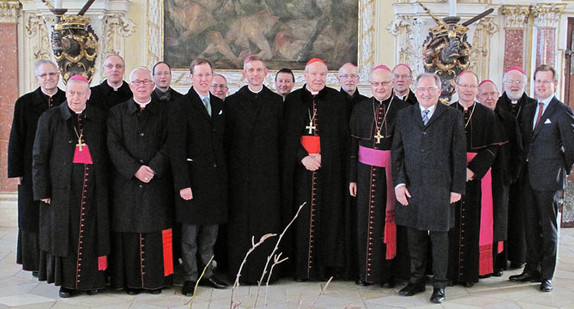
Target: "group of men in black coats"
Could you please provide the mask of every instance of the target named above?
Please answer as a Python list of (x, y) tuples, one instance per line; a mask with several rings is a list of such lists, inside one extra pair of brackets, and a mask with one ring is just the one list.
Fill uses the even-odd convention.
[[(420, 74), (411, 92), (412, 71), (408, 65), (376, 66), (369, 75), (373, 98), (359, 95), (357, 67), (347, 63), (339, 70), (340, 92), (326, 86), (327, 66), (321, 59), (311, 58), (304, 70), (306, 85), (283, 98), (263, 85), (268, 71), (263, 60), (254, 54), (245, 58), (243, 74), (248, 84), (223, 101), (209, 92), (213, 77), (213, 65), (206, 59), (197, 58), (190, 64), (191, 89), (183, 96), (170, 87), (171, 69), (162, 61), (149, 70), (141, 66), (131, 71), (129, 84), (122, 80), (126, 65), (120, 55), (110, 55), (103, 61), (107, 79), (91, 89), (86, 79), (76, 75), (67, 82), (66, 94), (57, 88), (58, 71), (51, 61), (38, 61), (35, 74), (41, 88), (18, 99), (10, 140), (9, 177), (20, 177), (18, 262), (44, 280), (61, 285), (60, 297), (68, 297), (82, 290), (94, 295), (106, 286), (106, 276), (113, 288), (123, 289), (133, 295), (145, 290), (155, 294), (172, 283), (175, 262), (181, 257), (184, 295), (193, 296), (197, 284), (226, 289), (227, 284), (215, 277), (212, 260), (218, 239), (223, 242), (224, 259), (230, 278), (249, 284), (272, 282), (283, 275), (292, 275), (297, 280), (355, 279), (360, 284), (382, 283), (383, 287), (393, 287), (395, 277), (410, 278), (399, 294), (407, 297), (425, 290), (424, 279), (429, 267), (434, 275), (431, 302), (443, 302), (448, 282), (472, 286), (481, 275), (500, 275), (508, 259), (519, 264), (525, 261), (513, 256), (515, 226), (505, 222), (523, 218), (528, 227), (525, 234), (527, 253), (524, 273), (509, 279), (516, 281), (542, 281), (541, 290), (551, 292), (556, 257), (557, 205), (564, 180), (574, 161), (574, 123), (571, 110), (553, 96), (557, 82), (553, 68), (542, 65), (534, 72), (535, 91), (543, 106), (537, 110), (523, 92), (509, 105), (511, 88), (499, 100), (492, 90), (493, 82), (480, 80), (473, 72), (463, 72), (455, 80), (459, 101), (451, 108), (439, 103), (441, 80), (433, 74)], [(517, 86), (516, 69), (505, 72), (504, 86)], [(289, 226), (280, 246), (276, 246), (280, 233)], [(258, 247), (243, 262), (252, 245)], [(218, 235), (224, 222), (224, 235)], [(426, 265), (432, 255), (432, 268)]]

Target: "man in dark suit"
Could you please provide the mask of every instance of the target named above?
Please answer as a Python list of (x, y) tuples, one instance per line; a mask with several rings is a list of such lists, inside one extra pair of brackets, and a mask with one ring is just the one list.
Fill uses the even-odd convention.
[(400, 110), (397, 115), (392, 148), (392, 167), (396, 198), (399, 203), (396, 207), (396, 223), (407, 227), (408, 246), (411, 259), (411, 277), (408, 284), (398, 292), (403, 296), (410, 296), (425, 291), (424, 278), (427, 260), (428, 238), (432, 245), (433, 273), (433, 293), (430, 300), (436, 304), (445, 301), (445, 288), (447, 283), (448, 252), (449, 248), (448, 230), (454, 226), (454, 208), (450, 205), (460, 200), (465, 190), (466, 162), (466, 145), (462, 115), (456, 110), (438, 103), (441, 91), (440, 77), (426, 73), (417, 77), (415, 91), (419, 103)]
[(176, 193), (176, 217), (181, 226), (182, 257), (184, 269), (182, 295), (192, 296), (199, 276), (197, 256), (201, 266), (208, 266), (200, 283), (215, 288), (227, 288), (227, 284), (215, 278), (212, 265), (208, 265), (213, 253), (218, 231), (218, 225), (227, 221), (227, 175), (223, 145), (225, 127), (222, 100), (209, 93), (213, 77), (213, 66), (207, 59), (198, 58), (192, 61), (190, 68), (190, 77), (193, 86), (187, 94), (175, 101), (170, 109), (168, 129), (168, 146)]
[(571, 171), (574, 160), (574, 116), (571, 109), (554, 96), (557, 81), (555, 69), (547, 65), (541, 65), (534, 71), (535, 93), (538, 103), (525, 106), (520, 121), (526, 158), (525, 172), (523, 186), (527, 250), (526, 265), (522, 274), (510, 276), (509, 280), (522, 282), (533, 281), (541, 281), (540, 290), (544, 292), (549, 292), (553, 290), (552, 279), (556, 264), (557, 252), (558, 224), (557, 219), (560, 191), (565, 188), (567, 174)]

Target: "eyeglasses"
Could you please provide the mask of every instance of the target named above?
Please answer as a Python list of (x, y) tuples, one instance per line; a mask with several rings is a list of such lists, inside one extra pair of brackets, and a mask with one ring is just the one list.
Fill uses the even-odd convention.
[(216, 89), (218, 88), (225, 89), (228, 87), (224, 84), (212, 84), (211, 87)]
[(524, 80), (505, 80), (507, 81), (503, 81), (507, 84), (515, 84), (517, 85), (524, 84)]
[(437, 90), (439, 88), (435, 87), (416, 87), (415, 90), (421, 92), (433, 92)]
[(475, 89), (479, 86), (475, 85), (461, 84), (457, 84), (459, 83), (456, 84), (462, 88), (473, 89)]
[(384, 81), (382, 82), (371, 82), (370, 84), (374, 87), (384, 86), (388, 86), (392, 81)]
[(42, 78), (46, 78), (47, 76), (52, 77), (54, 77), (58, 75), (60, 73), (56, 72), (51, 72), (47, 73), (43, 73), (35, 76)]
[(338, 76), (342, 79), (347, 79), (349, 78), (354, 79), (359, 78), (359, 75), (353, 74), (343, 74)]
[(535, 84), (541, 84), (548, 85), (554, 82), (551, 80), (535, 80)]
[(401, 74), (403, 75), (398, 74), (394, 74), (393, 77), (396, 79), (402, 78), (403, 79), (412, 78), (412, 75), (408, 74)]
[(144, 85), (148, 85), (152, 83), (154, 81), (148, 80), (150, 79), (146, 79), (144, 80), (135, 80), (131, 82), (131, 83), (135, 85), (139, 85), (143, 84)]
[(124, 68), (124, 65), (122, 64), (114, 64), (116, 65), (109, 63), (107, 64), (105, 64), (104, 67), (108, 69), (111, 69), (115, 67), (116, 69), (120, 69)]

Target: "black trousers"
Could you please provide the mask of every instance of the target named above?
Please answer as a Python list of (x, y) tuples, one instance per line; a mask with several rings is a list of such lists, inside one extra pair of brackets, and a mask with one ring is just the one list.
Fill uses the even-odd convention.
[(551, 280), (555, 271), (557, 256), (558, 224), (557, 219), (560, 196), (560, 190), (556, 191), (541, 191), (532, 189), (528, 180), (528, 170), (527, 168), (523, 187), (526, 243), (527, 247), (526, 254), (526, 265), (524, 271), (535, 274), (540, 273), (541, 280)]
[(445, 288), (448, 282), (447, 277), (449, 244), (448, 231), (433, 231), (419, 230), (411, 227), (407, 227), (408, 246), (411, 260), (411, 275), (410, 282), (416, 284), (422, 284), (423, 282), (426, 269), (428, 253), (428, 242), (430, 238), (433, 263), (433, 288)]
[[(184, 271), (183, 278), (186, 281), (197, 281), (202, 270), (198, 270), (198, 267), (205, 267), (214, 254), (214, 246), (217, 239), (218, 231), (218, 225), (201, 225), (182, 223), (181, 226), (181, 251)], [(213, 276), (213, 267), (211, 263), (207, 267), (203, 278), (206, 279)], [(201, 259), (198, 262), (197, 258)]]

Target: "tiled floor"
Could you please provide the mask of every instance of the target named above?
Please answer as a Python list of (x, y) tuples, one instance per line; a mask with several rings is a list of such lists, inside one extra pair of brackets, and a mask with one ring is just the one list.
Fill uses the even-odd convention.
[[(378, 286), (360, 287), (351, 282), (333, 281), (322, 294), (323, 282), (297, 283), (291, 280), (283, 280), (269, 287), (268, 291), (262, 286), (257, 301), (257, 307), (278, 308), (435, 308), (441, 307), (449, 308), (574, 308), (574, 228), (561, 230), (558, 267), (553, 281), (555, 289), (550, 293), (541, 293), (538, 289), (539, 284), (520, 284), (512, 283), (507, 280), (509, 275), (519, 273), (519, 270), (505, 272), (503, 278), (490, 278), (482, 280), (472, 288), (465, 288), (458, 286), (446, 288), (447, 301), (441, 305), (435, 305), (428, 300), (433, 289), (427, 284), (427, 291), (412, 297), (401, 297), (396, 293), (403, 285), (399, 285), (394, 289), (383, 289)], [(192, 304), (190, 297), (182, 297), (179, 286), (164, 290), (160, 295), (141, 294), (136, 296), (131, 296), (119, 291), (106, 291), (96, 296), (82, 295), (62, 300), (58, 296), (58, 287), (37, 281), (29, 272), (21, 271), (20, 266), (15, 264), (16, 228), (0, 228), (0, 308), (230, 308), (231, 290), (215, 290), (201, 286)], [(236, 291), (236, 297), (241, 303), (239, 308), (253, 308), (257, 287), (240, 286)]]

